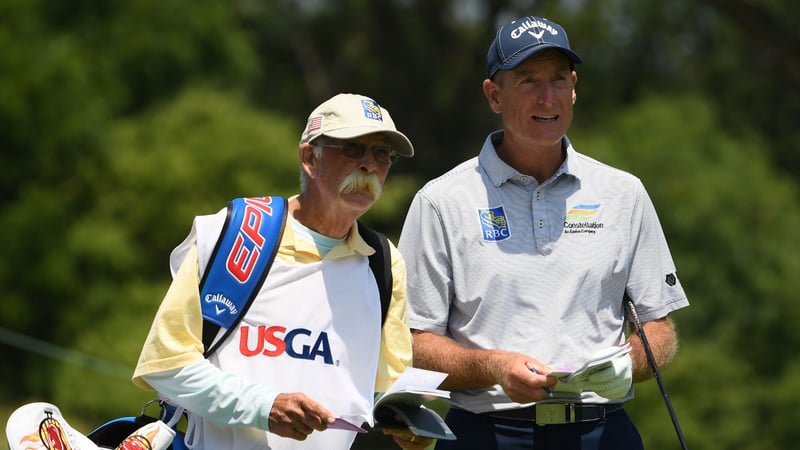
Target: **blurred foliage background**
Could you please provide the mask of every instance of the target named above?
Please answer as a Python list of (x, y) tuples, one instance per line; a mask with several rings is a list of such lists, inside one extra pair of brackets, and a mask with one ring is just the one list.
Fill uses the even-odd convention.
[[(585, 64), (578, 67), (576, 118), (569, 135), (578, 150), (641, 176), (654, 200), (692, 307), (675, 313), (682, 349), (664, 377), (690, 449), (792, 449), (800, 439), (800, 365), (796, 324), (800, 322), (800, 204), (798, 200), (800, 89), (800, 15), (791, 0), (602, 0), (228, 0), (149, 0), (99, 1), (2, 0), (0, 8), (0, 282), (4, 296), (0, 322), (0, 417), (3, 423), (14, 409), (32, 400), (56, 403), (74, 427), (87, 432), (109, 418), (136, 414), (153, 393), (138, 390), (128, 381), (153, 315), (169, 283), (167, 254), (187, 233), (194, 215), (216, 212), (232, 197), (265, 194), (288, 195), (298, 191), (297, 143), (309, 110), (337, 92), (358, 92), (378, 99), (416, 146), (417, 156), (394, 165), (385, 196), (364, 219), (396, 240), (410, 199), (422, 183), (477, 153), (487, 133), (500, 126), (482, 95), (486, 50), (499, 24), (532, 13), (561, 22)], [(678, 448), (678, 442), (655, 381), (637, 385), (637, 398), (628, 405), (649, 450)]]

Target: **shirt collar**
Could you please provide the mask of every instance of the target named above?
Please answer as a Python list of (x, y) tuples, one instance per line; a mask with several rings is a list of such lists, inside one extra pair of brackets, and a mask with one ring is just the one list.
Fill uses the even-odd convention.
[[(370, 247), (359, 234), (357, 224), (354, 223), (349, 232), (344, 244), (332, 248), (324, 259), (331, 259), (353, 255), (357, 253), (365, 256), (369, 256), (376, 252)], [(299, 240), (288, 220), (283, 233), (282, 245), (299, 253), (302, 252), (320, 257), (318, 250), (314, 244), (304, 239)]]
[[(333, 257), (348, 256), (357, 253), (365, 256), (369, 256), (375, 253), (375, 250), (366, 243), (359, 233), (357, 223), (354, 223), (349, 232), (348, 237), (344, 245), (333, 248), (329, 254), (329, 257)], [(342, 253), (337, 252), (342, 249)]]
[[(521, 173), (503, 161), (497, 154), (496, 147), (502, 143), (503, 137), (503, 130), (499, 130), (490, 134), (486, 139), (479, 155), (479, 163), (489, 178), (493, 185), (498, 187), (507, 181), (514, 180), (524, 183), (527, 179), (532, 177)], [(544, 184), (565, 174), (580, 179), (580, 160), (568, 137), (565, 135), (562, 141), (562, 146), (566, 148), (566, 157), (564, 161), (554, 174)]]

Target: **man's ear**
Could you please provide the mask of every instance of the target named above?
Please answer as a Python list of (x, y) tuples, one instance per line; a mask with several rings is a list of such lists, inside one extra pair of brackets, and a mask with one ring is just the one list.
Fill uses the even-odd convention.
[(571, 74), (573, 87), (572, 94), (572, 104), (574, 105), (576, 102), (577, 97), (575, 88), (577, 81), (577, 73), (574, 71), (572, 71), (572, 76)]
[(314, 177), (318, 163), (318, 159), (315, 154), (313, 145), (309, 143), (301, 143), (298, 150), (301, 164), (303, 170), (306, 171), (309, 176)]
[(499, 87), (496, 82), (490, 79), (485, 79), (483, 83), (483, 90), (489, 104), (490, 109), (495, 113), (499, 114), (502, 110), (500, 101), (499, 96)]

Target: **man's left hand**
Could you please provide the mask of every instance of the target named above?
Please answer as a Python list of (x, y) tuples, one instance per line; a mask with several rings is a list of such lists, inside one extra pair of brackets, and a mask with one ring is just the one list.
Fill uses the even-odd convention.
[(433, 439), (416, 435), (409, 430), (397, 429), (384, 429), (383, 432), (387, 435), (391, 435), (396, 443), (403, 449), (410, 450), (423, 450), (433, 443)]
[(579, 393), (583, 391), (592, 391), (600, 396), (610, 400), (616, 400), (624, 397), (630, 390), (632, 383), (632, 362), (630, 354), (626, 353), (613, 359), (607, 364), (577, 376), (569, 382), (559, 381), (554, 390), (557, 391)]

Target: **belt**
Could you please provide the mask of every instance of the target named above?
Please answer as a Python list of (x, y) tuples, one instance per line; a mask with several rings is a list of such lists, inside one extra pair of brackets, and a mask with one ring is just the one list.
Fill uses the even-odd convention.
[(575, 404), (553, 403), (540, 403), (524, 408), (487, 412), (481, 414), (496, 419), (514, 420), (532, 422), (538, 425), (568, 424), (582, 422), (590, 422), (602, 420), (610, 413), (623, 409), (624, 405), (620, 403), (608, 404)]

